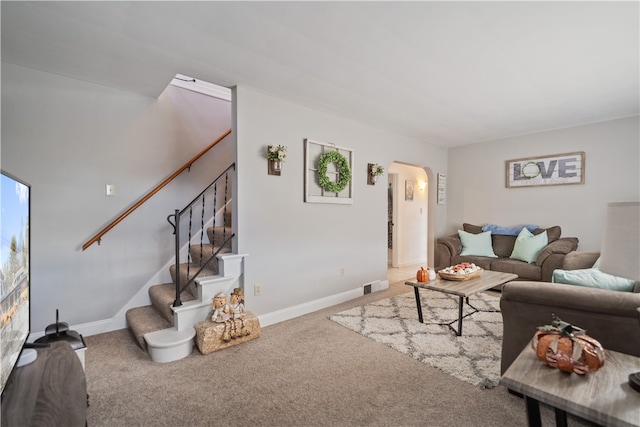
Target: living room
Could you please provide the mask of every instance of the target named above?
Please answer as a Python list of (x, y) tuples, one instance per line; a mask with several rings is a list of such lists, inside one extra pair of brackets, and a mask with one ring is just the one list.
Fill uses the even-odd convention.
[[(249, 254), (245, 267), (246, 304), (261, 315), (319, 300), (386, 278), (387, 201), (385, 183), (367, 187), (364, 173), (358, 174), (368, 163), (407, 163), (447, 175), (447, 204), (431, 204), (429, 215), (435, 226), (430, 240), (456, 231), (464, 222), (512, 225), (529, 222), (544, 226), (561, 225), (564, 234), (579, 237), (581, 250), (599, 250), (606, 201), (636, 199), (639, 192), (637, 108), (635, 93), (631, 89), (631, 113), (618, 112), (612, 104), (606, 112), (622, 118), (565, 129), (499, 139), (449, 148), (389, 132), (307, 107), (240, 85), (234, 91), (235, 140), (221, 157), (238, 163), (237, 237), (236, 251)], [(111, 320), (162, 268), (171, 257), (170, 229), (163, 218), (181, 205), (173, 202), (176, 193), (186, 202), (206, 184), (200, 178), (189, 192), (181, 182), (155, 197), (161, 199), (127, 220), (103, 239), (102, 243), (82, 252), (78, 246), (178, 166), (173, 156), (184, 151), (183, 162), (227, 128), (211, 124), (203, 115), (181, 113), (188, 105), (220, 116), (224, 108), (190, 94), (167, 93), (156, 99), (19, 65), (6, 60), (14, 53), (7, 45), (3, 51), (3, 167), (31, 183), (34, 193), (33, 274), (33, 323), (36, 331), (43, 331), (58, 307), (64, 319), (88, 333), (122, 327), (122, 322)], [(312, 205), (303, 203), (303, 138), (332, 142), (354, 149), (356, 156), (356, 203), (348, 206)], [(586, 177), (584, 185), (510, 189), (504, 187), (504, 162), (509, 159), (585, 151), (586, 155)], [(2, 28), (7, 34), (40, 22), (35, 17), (20, 24), (20, 14), (32, 9), (46, 18), (50, 5), (3, 4), (4, 15), (14, 18)], [(264, 148), (273, 143), (287, 145), (290, 152), (281, 177), (265, 176)], [(104, 184), (118, 183), (116, 197), (104, 196)], [(435, 201), (435, 179), (428, 183), (429, 198)], [(261, 297), (252, 296), (255, 283), (262, 284)], [(208, 175), (214, 175), (228, 164), (215, 166)], [(604, 115), (592, 119), (593, 123), (603, 121)]]
[[(620, 61), (610, 68), (633, 66), (630, 74), (636, 79), (609, 98), (600, 93), (584, 99), (578, 96), (589, 87), (571, 85), (571, 73), (563, 74), (558, 50), (544, 56), (559, 75), (538, 73), (551, 80), (558, 75), (569, 89), (561, 95), (589, 105), (602, 98), (604, 112), (586, 117), (577, 106), (566, 115), (576, 116), (571, 125), (557, 120), (555, 127), (530, 124), (528, 133), (508, 132), (486, 139), (471, 137), (463, 144), (448, 146), (434, 137), (409, 135), (384, 129), (384, 123), (364, 122), (266, 92), (260, 86), (233, 82), (233, 110), (226, 113), (212, 100), (170, 89), (158, 98), (161, 88), (155, 85), (155, 97), (101, 82), (103, 69), (112, 67), (108, 61), (85, 64), (96, 77), (92, 80), (74, 77), (56, 63), (47, 68), (31, 65), (28, 55), (46, 58), (48, 50), (62, 56), (65, 40), (22, 53), (11, 50), (11, 39), (20, 26), (35, 32), (34, 26), (47, 27), (47, 17), (75, 25), (73, 6), (61, 7), (2, 3), (2, 167), (29, 182), (33, 192), (32, 319), (34, 332), (43, 332), (59, 308), (62, 319), (87, 336), (124, 327), (122, 309), (159, 276), (172, 256), (171, 230), (164, 218), (200, 191), (207, 179), (229, 164), (217, 164), (218, 154), (212, 154), (154, 200), (85, 252), (79, 248), (84, 241), (206, 144), (225, 130), (211, 124), (210, 115), (222, 114), (232, 121), (234, 135), (221, 157), (237, 164), (237, 199), (234, 204), (235, 251), (248, 254), (243, 277), (247, 307), (260, 316), (328, 302), (333, 296), (359, 289), (365, 284), (387, 280), (387, 191), (385, 178), (372, 187), (366, 184), (366, 163), (378, 163), (387, 168), (396, 161), (447, 174), (446, 204), (436, 204), (437, 180), (427, 183), (434, 229), (430, 240), (455, 232), (463, 222), (508, 225), (534, 223), (544, 227), (560, 225), (564, 235), (580, 238), (579, 250), (600, 250), (607, 201), (637, 200), (640, 193), (640, 161), (637, 77), (638, 65), (637, 13), (612, 13), (623, 41), (631, 25), (632, 40), (623, 45), (577, 44), (582, 49), (595, 49)], [(304, 204), (304, 138), (346, 146), (355, 152), (353, 205)], [(528, 188), (505, 188), (505, 160), (580, 151), (586, 154), (585, 184)], [(129, 75), (129, 84), (147, 88), (147, 80), (168, 82), (177, 73), (194, 74), (198, 77), (215, 77), (215, 67), (200, 71), (192, 58), (190, 70), (169, 68), (146, 75)], [(272, 143), (289, 147), (281, 176), (268, 176), (264, 149)], [(526, 121), (529, 103), (544, 107), (545, 102), (524, 98), (513, 122)], [(590, 62), (582, 70), (594, 70), (593, 86), (614, 86), (614, 81), (599, 79), (602, 71)], [(411, 98), (412, 82), (407, 80), (406, 86), (379, 89)], [(105, 37), (104, 56), (113, 55), (122, 39)], [(563, 111), (563, 104), (547, 97), (549, 115)], [(116, 197), (105, 197), (104, 184), (116, 184)], [(177, 58), (201, 55), (184, 50)], [(261, 284), (261, 296), (254, 296), (254, 284)], [(468, 73), (469, 81), (480, 84), (483, 80)], [(272, 64), (264, 73), (277, 73), (278, 67)], [(494, 68), (479, 63), (478, 73)], [(201, 113), (184, 113), (186, 105)], [(72, 64), (81, 68), (82, 54)], [(321, 99), (323, 85), (314, 88)], [(227, 76), (208, 79), (222, 83)], [(360, 78), (356, 74), (345, 86)], [(425, 264), (434, 258), (429, 252)], [(46, 33), (38, 41), (47, 42)]]

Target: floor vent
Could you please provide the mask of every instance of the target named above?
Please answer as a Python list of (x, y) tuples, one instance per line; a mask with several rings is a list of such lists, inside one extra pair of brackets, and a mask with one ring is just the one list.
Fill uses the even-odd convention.
[(370, 284), (364, 286), (364, 295), (370, 294), (372, 291), (372, 285)]

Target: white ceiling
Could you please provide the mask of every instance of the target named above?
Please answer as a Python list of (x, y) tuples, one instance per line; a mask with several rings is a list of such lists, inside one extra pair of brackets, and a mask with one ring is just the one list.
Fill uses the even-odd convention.
[(1, 2), (3, 61), (156, 97), (178, 72), (228, 87), (242, 85), (294, 102), (437, 145), (456, 146), (639, 114), (639, 32), (639, 2), (192, 2)]

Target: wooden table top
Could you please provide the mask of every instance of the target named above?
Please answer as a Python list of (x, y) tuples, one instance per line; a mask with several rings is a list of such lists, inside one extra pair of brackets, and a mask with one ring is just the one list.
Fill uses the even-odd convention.
[(631, 355), (605, 350), (605, 365), (596, 372), (584, 375), (570, 374), (548, 366), (537, 358), (529, 344), (503, 375), (500, 383), (510, 389), (567, 412), (581, 417), (601, 425), (612, 426), (640, 426), (640, 393), (632, 389), (627, 382), (629, 374), (640, 371), (640, 358)]
[(517, 278), (516, 274), (497, 272), (486, 270), (479, 276), (465, 281), (454, 281), (442, 279), (439, 276), (434, 280), (427, 282), (407, 281), (405, 284), (419, 288), (429, 289), (460, 296), (467, 297), (488, 289), (501, 285)]

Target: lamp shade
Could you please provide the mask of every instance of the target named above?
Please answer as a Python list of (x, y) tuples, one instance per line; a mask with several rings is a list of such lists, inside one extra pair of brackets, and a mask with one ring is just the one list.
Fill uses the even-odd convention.
[(607, 209), (606, 225), (601, 249), (600, 270), (612, 275), (640, 281), (640, 201), (631, 202), (609, 202)]

